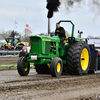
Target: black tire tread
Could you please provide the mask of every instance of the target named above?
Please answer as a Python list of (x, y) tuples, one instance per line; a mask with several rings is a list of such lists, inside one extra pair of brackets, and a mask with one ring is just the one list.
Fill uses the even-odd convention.
[[(76, 42), (70, 45), (69, 52), (68, 50), (67, 63), (67, 68), (69, 73), (73, 75), (73, 74), (76, 75), (74, 74), (78, 75), (87, 74), (87, 73), (89, 69), (90, 68), (88, 68), (86, 72), (82, 72), (82, 71), (79, 66), (80, 66), (80, 53), (83, 45), (87, 46), (89, 48), (87, 43), (84, 41), (79, 41), (77, 42)], [(90, 60), (89, 62), (89, 66), (90, 66)], [(90, 56), (90, 52), (89, 50), (89, 54)]]
[[(53, 78), (54, 77), (58, 77), (62, 74), (63, 68), (62, 60), (60, 58), (56, 57), (54, 58), (53, 59), (51, 62), (50, 72)], [(60, 61), (62, 68), (60, 73), (58, 75), (55, 71), (55, 67), (58, 65), (56, 64)]]
[(48, 64), (40, 64), (42, 65), (38, 64), (34, 64), (36, 71), (38, 74), (50, 74), (50, 68), (46, 65)]
[(26, 71), (24, 71), (24, 67), (23, 62), (27, 59), (24, 57), (20, 57), (17, 63), (17, 70), (19, 74), (19, 75), (23, 76), (27, 76), (28, 75), (30, 70), (30, 66), (28, 62), (28, 70)]

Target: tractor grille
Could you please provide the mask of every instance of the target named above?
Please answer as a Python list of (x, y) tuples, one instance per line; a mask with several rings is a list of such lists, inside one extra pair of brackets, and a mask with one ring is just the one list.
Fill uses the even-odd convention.
[(45, 54), (50, 54), (50, 42), (46, 41), (45, 44)]
[(44, 40), (39, 37), (30, 37), (31, 49), (31, 54), (35, 54), (33, 55), (37, 54), (35, 55), (40, 54), (41, 54), (45, 55), (50, 54), (50, 47), (51, 49), (50, 45), (50, 41), (42, 41)]
[(42, 50), (42, 43), (41, 38), (37, 37), (32, 37), (30, 38), (31, 48), (31, 53), (34, 54), (41, 54)]

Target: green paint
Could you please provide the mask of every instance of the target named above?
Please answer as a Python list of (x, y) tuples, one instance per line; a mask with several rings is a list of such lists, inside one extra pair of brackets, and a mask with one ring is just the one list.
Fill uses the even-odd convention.
[[(31, 51), (28, 57), (27, 58), (27, 62), (29, 62), (37, 64), (51, 63), (52, 59), (56, 57), (60, 57), (61, 58), (63, 63), (66, 63), (67, 54), (70, 46), (70, 41), (66, 42), (68, 43), (63, 43), (63, 44), (61, 47), (59, 43), (60, 43), (60, 38), (57, 36), (50, 37), (46, 36), (32, 36), (30, 37)], [(72, 21), (68, 20), (62, 20), (57, 23), (66, 22), (70, 22), (72, 25), (72, 33), (71, 37), (73, 37), (74, 39), (74, 23), (73, 25)], [(75, 38), (75, 42), (76, 41), (81, 41), (84, 39), (80, 38)], [(34, 59), (30, 58), (33, 56)], [(34, 58), (38, 57), (37, 58), (37, 59)]]

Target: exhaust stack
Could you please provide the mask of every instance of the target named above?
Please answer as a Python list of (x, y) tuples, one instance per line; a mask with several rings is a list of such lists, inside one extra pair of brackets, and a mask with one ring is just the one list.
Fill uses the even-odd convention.
[(50, 18), (48, 18), (48, 37), (50, 34)]

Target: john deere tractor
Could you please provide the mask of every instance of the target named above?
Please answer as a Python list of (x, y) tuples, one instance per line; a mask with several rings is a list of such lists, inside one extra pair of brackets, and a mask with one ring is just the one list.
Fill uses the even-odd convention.
[[(87, 74), (90, 69), (90, 51), (89, 45), (81, 38), (75, 38), (74, 35), (74, 24), (69, 20), (62, 20), (58, 22), (60, 24), (62, 22), (68, 22), (72, 24), (72, 32), (71, 37), (68, 38), (66, 42), (63, 43), (63, 45), (60, 45), (60, 38), (57, 36), (50, 37), (46, 36), (32, 36), (30, 37), (31, 49), (30, 53), (26, 56), (20, 57), (18, 61), (17, 66), (18, 73), (22, 76), (27, 76), (29, 74), (30, 68), (30, 62), (33, 62), (35, 66), (36, 72), (39, 74), (50, 74), (54, 77), (59, 77), (62, 73), (64, 71), (69, 73), (70, 74), (80, 75)], [(93, 69), (91, 69), (91, 70), (95, 70)]]

